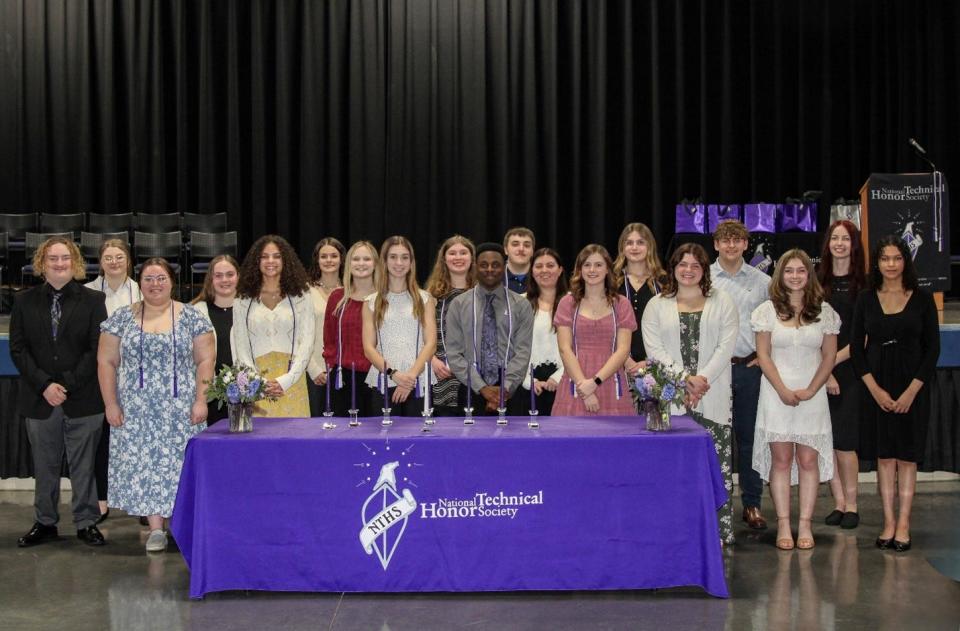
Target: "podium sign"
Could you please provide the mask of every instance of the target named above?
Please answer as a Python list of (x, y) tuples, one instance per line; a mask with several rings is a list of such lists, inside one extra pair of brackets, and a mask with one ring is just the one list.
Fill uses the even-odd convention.
[(904, 240), (910, 250), (919, 279), (919, 286), (933, 292), (950, 290), (949, 201), (947, 183), (941, 172), (917, 174), (872, 174), (861, 190), (863, 236), (868, 255), (879, 240), (885, 236), (894, 234)]

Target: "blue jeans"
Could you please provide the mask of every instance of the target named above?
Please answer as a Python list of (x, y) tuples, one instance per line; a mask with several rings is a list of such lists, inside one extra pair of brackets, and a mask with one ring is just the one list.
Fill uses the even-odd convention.
[(738, 449), (738, 473), (743, 507), (760, 507), (763, 488), (763, 483), (759, 473), (752, 468), (752, 457), (758, 402), (762, 372), (759, 366), (748, 367), (744, 364), (733, 364), (732, 371), (733, 427)]

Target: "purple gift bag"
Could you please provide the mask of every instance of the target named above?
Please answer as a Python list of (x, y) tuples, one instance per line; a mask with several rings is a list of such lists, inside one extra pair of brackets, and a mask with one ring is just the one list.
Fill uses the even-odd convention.
[(816, 232), (818, 207), (817, 202), (813, 201), (800, 201), (788, 200), (785, 204), (778, 205), (777, 220), (777, 232), (799, 231), (804, 232)]
[(706, 206), (698, 202), (689, 202), (685, 200), (676, 205), (675, 218), (675, 233), (707, 233), (707, 227)]
[(749, 232), (767, 232), (772, 233), (776, 232), (777, 214), (777, 204), (767, 203), (753, 203), (744, 205), (743, 210), (743, 222)]
[(730, 220), (741, 221), (741, 206), (738, 204), (707, 204), (708, 226), (708, 232), (713, 233), (721, 222)]

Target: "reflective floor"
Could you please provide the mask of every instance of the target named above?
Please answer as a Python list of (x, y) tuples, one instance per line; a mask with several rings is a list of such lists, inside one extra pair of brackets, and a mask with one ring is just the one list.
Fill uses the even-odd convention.
[[(812, 551), (779, 552), (773, 547), (773, 530), (757, 535), (739, 529), (737, 544), (725, 552), (731, 600), (715, 599), (694, 588), (636, 592), (370, 595), (358, 594), (295, 594), (236, 592), (209, 595), (203, 602), (187, 598), (189, 575), (181, 556), (173, 549), (165, 554), (148, 556), (143, 550), (146, 533), (132, 516), (111, 517), (102, 527), (109, 545), (95, 550), (80, 544), (69, 527), (60, 530), (63, 540), (29, 549), (16, 548), (16, 540), (32, 523), (32, 492), (0, 492), (0, 629), (7, 631), (53, 629), (164, 629), (376, 629), (380, 630), (435, 629), (732, 629), (955, 630), (960, 624), (960, 482), (925, 482), (918, 489), (912, 534), (914, 549), (902, 554), (877, 550), (873, 543), (880, 526), (880, 506), (872, 484), (862, 484), (861, 527), (851, 532), (821, 524), (814, 527), (818, 546)], [(820, 520), (833, 507), (823, 486), (817, 512)], [(769, 500), (765, 500), (766, 516), (772, 517)]]

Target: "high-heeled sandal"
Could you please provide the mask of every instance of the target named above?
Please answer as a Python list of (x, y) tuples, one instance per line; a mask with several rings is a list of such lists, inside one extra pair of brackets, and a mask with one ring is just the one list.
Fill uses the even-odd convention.
[[(811, 535), (811, 537), (798, 537), (796, 544), (796, 548), (803, 550), (809, 550), (815, 548), (815, 542)], [(809, 524), (811, 521), (811, 519), (799, 519), (799, 522), (807, 521)], [(812, 530), (812, 523), (811, 525), (811, 532)]]
[[(777, 538), (775, 543), (776, 549), (788, 551), (794, 549), (795, 544), (791, 534), (791, 538)], [(777, 521), (786, 520), (789, 522), (789, 517), (777, 517)]]

